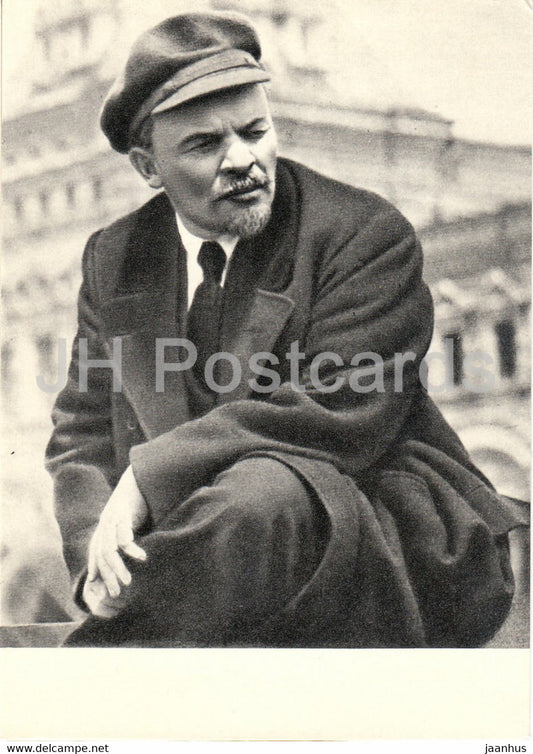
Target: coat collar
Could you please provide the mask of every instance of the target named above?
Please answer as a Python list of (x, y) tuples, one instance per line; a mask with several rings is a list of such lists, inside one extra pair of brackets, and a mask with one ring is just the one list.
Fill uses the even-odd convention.
[[(101, 310), (106, 337), (122, 336), (122, 369), (123, 387), (147, 436), (153, 437), (189, 419), (183, 373), (168, 371), (165, 376), (165, 391), (155, 393), (155, 338), (183, 338), (185, 330), (187, 293), (185, 252), (178, 233), (173, 209), (166, 195), (160, 194), (121, 225), (102, 234), (99, 240), (100, 273), (98, 277), (99, 289), (103, 291)], [(280, 160), (277, 173), (277, 185), (271, 220), (263, 233), (251, 240), (238, 243), (228, 273), (221, 336), (221, 350), (235, 354), (241, 363), (241, 380), (236, 390), (219, 396), (217, 403), (248, 397), (250, 391), (247, 381), (252, 375), (248, 360), (252, 354), (271, 350), (287, 321), (294, 306), (292, 298), (284, 293), (291, 280), (298, 228), (297, 191), (289, 169)], [(220, 383), (225, 385), (232, 377), (230, 362), (221, 361)], [(172, 361), (170, 348), (166, 353), (166, 362)], [(122, 258), (117, 260), (117, 250), (124, 250)], [(109, 259), (115, 259), (115, 265), (109, 265)]]

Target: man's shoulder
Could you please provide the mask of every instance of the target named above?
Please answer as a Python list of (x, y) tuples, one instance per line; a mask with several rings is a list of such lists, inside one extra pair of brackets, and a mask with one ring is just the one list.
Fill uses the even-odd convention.
[(378, 194), (368, 189), (351, 185), (325, 175), (303, 164), (291, 159), (283, 157), (279, 159), (281, 169), (288, 171), (293, 177), (298, 185), (302, 200), (308, 202), (318, 202), (330, 208), (337, 206), (339, 202), (343, 205), (351, 205), (355, 204), (368, 207), (372, 211), (378, 210), (399, 213), (398, 209), (386, 199)]
[(137, 253), (143, 246), (151, 243), (151, 237), (164, 232), (167, 227), (175, 223), (175, 218), (172, 206), (165, 193), (161, 192), (140, 207), (121, 217), (96, 231), (91, 237), (87, 246), (86, 254), (95, 259), (97, 264), (113, 267), (119, 265), (125, 253)]
[(160, 192), (144, 204), (97, 231), (98, 236), (101, 241), (106, 241), (114, 239), (118, 240), (123, 237), (127, 238), (132, 232), (141, 227), (151, 226), (160, 218), (173, 215), (173, 211), (167, 196), (164, 192)]
[(302, 214), (311, 220), (340, 225), (344, 227), (351, 225), (356, 229), (369, 222), (378, 215), (387, 217), (406, 228), (411, 228), (410, 224), (398, 209), (386, 199), (373, 191), (344, 183), (320, 173), (315, 170), (288, 158), (279, 158), (280, 169), (290, 174), (298, 189)]
[(92, 234), (86, 246), (82, 262), (83, 274), (99, 292), (99, 297), (108, 298), (113, 296), (116, 288), (135, 286), (135, 281), (148, 278), (158, 262), (158, 256), (173, 240), (172, 233), (178, 233), (174, 213), (166, 194), (159, 193), (145, 204)]

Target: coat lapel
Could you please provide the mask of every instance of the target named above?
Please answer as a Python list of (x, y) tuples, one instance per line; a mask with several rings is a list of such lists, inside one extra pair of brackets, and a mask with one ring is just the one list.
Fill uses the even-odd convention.
[[(248, 397), (251, 391), (248, 381), (256, 375), (249, 362), (251, 356), (263, 352), (271, 352), (294, 308), (294, 301), (288, 293), (292, 277), (298, 230), (298, 199), (294, 182), (286, 167), (280, 161), (276, 178), (276, 196), (273, 204), (271, 220), (263, 232), (249, 241), (239, 243), (233, 255), (227, 277), (220, 343), (220, 350), (233, 354), (240, 361), (241, 373), (238, 386), (232, 392), (217, 394), (217, 405)], [(222, 385), (229, 384), (233, 377), (233, 368), (228, 360), (220, 360), (217, 381)]]
[[(248, 397), (251, 392), (249, 382), (256, 374), (250, 364), (250, 356), (263, 352), (270, 353), (289, 317), (294, 306), (293, 300), (285, 295), (261, 289), (256, 289), (244, 317), (239, 319), (240, 326), (234, 329), (223, 338), (220, 351), (232, 353), (241, 365), (239, 385), (229, 393), (218, 394), (217, 404), (222, 404), (230, 401), (242, 399)], [(219, 363), (218, 383), (222, 385), (230, 384), (233, 377), (233, 368), (228, 360), (223, 359)]]
[[(139, 422), (148, 440), (186, 421), (189, 417), (187, 394), (182, 372), (165, 371), (164, 390), (156, 391), (157, 339), (173, 339), (184, 336), (186, 310), (186, 257), (177, 229), (173, 210), (165, 195), (160, 195), (135, 215), (135, 221), (121, 242), (127, 249), (121, 264), (116, 270), (110, 297), (101, 306), (107, 338), (122, 336), (122, 380), (123, 390), (137, 416)], [(121, 245), (111, 236), (102, 240), (108, 248), (102, 250), (102, 254), (116, 254)], [(164, 352), (165, 363), (179, 361), (176, 347), (165, 347)]]
[[(105, 270), (98, 288), (106, 292), (101, 308), (106, 338), (122, 336), (122, 377), (123, 389), (147, 438), (150, 439), (183, 423), (191, 418), (183, 372), (166, 371), (163, 391), (156, 392), (156, 339), (185, 337), (187, 290), (186, 255), (178, 233), (173, 209), (166, 195), (160, 194), (121, 225), (104, 231), (99, 239), (100, 269)], [(297, 197), (294, 182), (286, 167), (280, 163), (278, 167), (276, 192), (271, 219), (265, 231), (253, 239), (238, 244), (228, 271), (219, 350), (234, 353), (241, 365), (241, 378), (236, 389), (229, 393), (216, 395), (218, 404), (247, 397), (251, 391), (247, 381), (256, 375), (249, 365), (250, 356), (261, 351), (270, 352), (289, 318), (294, 306), (292, 298), (284, 293), (290, 283), (297, 238)], [(231, 364), (221, 359), (217, 381), (222, 385), (229, 383), (233, 376)], [(165, 363), (181, 361), (175, 347), (165, 347)], [(117, 261), (117, 249), (123, 256)]]

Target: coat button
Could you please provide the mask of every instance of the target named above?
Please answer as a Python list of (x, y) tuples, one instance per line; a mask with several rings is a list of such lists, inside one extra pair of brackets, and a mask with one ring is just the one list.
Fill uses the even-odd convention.
[(135, 431), (139, 428), (139, 424), (138, 423), (135, 419), (134, 417), (129, 417), (126, 424), (128, 430), (131, 431)]

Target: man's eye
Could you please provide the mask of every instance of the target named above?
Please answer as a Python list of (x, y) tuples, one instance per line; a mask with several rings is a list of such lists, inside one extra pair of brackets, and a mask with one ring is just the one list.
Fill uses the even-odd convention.
[(254, 140), (258, 140), (262, 138), (266, 134), (268, 130), (266, 127), (261, 129), (253, 129), (246, 131), (244, 135), (246, 139)]
[(218, 145), (218, 140), (214, 139), (204, 139), (193, 143), (190, 147), (190, 151), (208, 152), (216, 149)]

